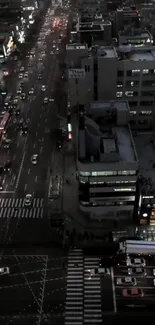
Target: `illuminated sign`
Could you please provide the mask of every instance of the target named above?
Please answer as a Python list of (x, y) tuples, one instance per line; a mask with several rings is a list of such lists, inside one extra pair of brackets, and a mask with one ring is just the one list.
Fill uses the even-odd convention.
[(70, 79), (72, 78), (76, 79), (85, 78), (85, 70), (83, 69), (69, 69), (68, 75)]

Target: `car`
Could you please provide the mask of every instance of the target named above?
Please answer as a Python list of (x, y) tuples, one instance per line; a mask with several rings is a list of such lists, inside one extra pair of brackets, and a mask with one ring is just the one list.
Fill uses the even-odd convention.
[(89, 269), (88, 271), (90, 275), (90, 277), (94, 276), (98, 274), (104, 274), (104, 275), (108, 274), (109, 275), (110, 274), (110, 270), (107, 268), (95, 268), (93, 269)]
[(38, 160), (38, 154), (33, 154), (31, 158), (32, 164), (36, 165)]
[(41, 89), (42, 91), (46, 91), (46, 86), (44, 85), (42, 85)]
[(48, 97), (45, 97), (43, 101), (45, 105), (46, 104), (48, 103)]
[(24, 74), (24, 78), (28, 78), (28, 72), (27, 72), (25, 73)]
[(22, 79), (23, 78), (23, 74), (21, 72), (18, 76), (19, 79)]
[(153, 279), (153, 284), (155, 287), (155, 279)]
[(4, 138), (3, 147), (5, 149), (9, 149), (11, 141), (11, 139), (7, 138), (5, 140)]
[(5, 172), (9, 172), (11, 169), (11, 161), (9, 160), (7, 160), (4, 166), (4, 170)]
[(155, 269), (153, 269), (153, 276), (155, 276)]
[(17, 94), (21, 94), (22, 93), (22, 89), (21, 86), (18, 90), (17, 88)]
[(135, 267), (134, 266), (136, 267), (143, 266), (143, 267), (146, 266), (146, 262), (144, 258), (133, 258), (127, 257), (126, 261), (126, 265), (129, 266)]
[(9, 275), (10, 274), (10, 270), (9, 267), (0, 267), (0, 275)]
[(20, 72), (24, 72), (24, 70), (25, 70), (23, 66), (20, 67)]
[(54, 102), (54, 98), (49, 98), (50, 103), (51, 102)]
[(136, 279), (133, 277), (126, 277), (122, 278), (116, 278), (116, 285), (119, 285), (124, 286), (129, 285), (127, 286), (131, 285), (135, 286), (137, 283)]
[(28, 63), (28, 67), (31, 67), (33, 65), (30, 63)]
[(128, 298), (137, 298), (135, 297), (142, 298), (144, 295), (144, 293), (142, 289), (140, 288), (124, 288), (122, 291), (122, 296)]
[(40, 56), (39, 61), (43, 61), (43, 60)]
[(38, 75), (38, 80), (42, 80), (42, 75)]
[(34, 94), (34, 88), (30, 88), (29, 93), (30, 94)]
[(24, 205), (28, 207), (31, 206), (33, 198), (32, 194), (26, 194), (24, 202)]
[(132, 268), (128, 268), (128, 274), (131, 275), (142, 276), (146, 276), (147, 274), (146, 269), (142, 267), (134, 267)]
[(19, 115), (21, 110), (19, 109), (21, 108), (16, 108), (18, 109), (15, 109), (14, 113), (17, 117)]
[(24, 94), (23, 92), (20, 97), (20, 99), (25, 100), (26, 96), (25, 92)]
[(26, 135), (28, 132), (28, 126), (24, 124), (21, 126), (21, 131), (23, 135)]

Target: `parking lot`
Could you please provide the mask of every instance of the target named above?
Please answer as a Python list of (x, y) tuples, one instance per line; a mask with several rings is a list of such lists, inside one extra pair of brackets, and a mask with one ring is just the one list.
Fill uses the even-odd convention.
[(0, 277), (0, 298), (1, 302), (0, 307), (0, 323), (3, 324), (17, 324), (34, 323), (42, 324), (48, 320), (50, 320), (54, 324), (55, 319), (62, 321), (64, 310), (66, 279), (66, 270), (63, 266), (64, 258), (60, 257), (55, 257), (51, 258), (46, 255), (15, 255), (5, 255), (1, 263), (1, 267), (5, 266), (9, 267), (10, 273), (8, 276), (2, 275)]
[(124, 260), (118, 267), (114, 267), (112, 270), (111, 277), (112, 285), (113, 307), (115, 312), (118, 312), (123, 310), (127, 310), (133, 308), (138, 311), (147, 310), (151, 311), (154, 309), (155, 293), (155, 289), (153, 281), (155, 277), (154, 275), (153, 277), (153, 270), (155, 267), (155, 262), (154, 258), (145, 257), (144, 259), (146, 263), (146, 266), (144, 266), (144, 270), (146, 271), (146, 275), (131, 275), (135, 278), (137, 283), (134, 287), (134, 288), (138, 288), (142, 289), (143, 297), (123, 297), (122, 293), (124, 286), (122, 285), (118, 285), (116, 284), (117, 278), (122, 278), (129, 277), (128, 272), (128, 268), (126, 265), (126, 261)]

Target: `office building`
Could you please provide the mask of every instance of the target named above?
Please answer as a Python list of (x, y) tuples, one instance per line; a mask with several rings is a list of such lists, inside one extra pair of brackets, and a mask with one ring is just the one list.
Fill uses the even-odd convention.
[(88, 49), (87, 45), (81, 44), (70, 44), (66, 46), (67, 54), (66, 61), (67, 59), (69, 78), (69, 89), (71, 106), (78, 106), (79, 104), (87, 106), (93, 101), (104, 100), (114, 100), (119, 99), (128, 101), (130, 109), (129, 114), (129, 118), (132, 128), (147, 129), (154, 128), (155, 114), (155, 46), (137, 48), (130, 46), (120, 46), (119, 48), (109, 47), (102, 47), (96, 46)]
[(138, 169), (138, 162), (137, 155), (132, 135), (128, 124), (129, 118), (129, 109), (128, 102), (124, 101), (100, 101), (92, 102), (87, 108), (85, 112), (81, 106), (79, 112), (78, 134), (77, 153), (77, 169), (79, 180), (79, 206), (81, 211), (87, 214), (92, 218), (99, 219), (114, 220), (118, 218), (124, 220), (128, 219), (131, 221), (134, 217), (134, 209), (136, 192)]

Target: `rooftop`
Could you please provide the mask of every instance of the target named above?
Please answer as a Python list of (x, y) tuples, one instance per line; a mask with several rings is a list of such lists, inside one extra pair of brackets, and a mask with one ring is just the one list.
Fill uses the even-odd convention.
[(102, 56), (104, 58), (117, 58), (117, 53), (114, 47), (110, 46), (100, 46), (96, 45), (98, 46), (95, 45), (94, 47), (93, 45), (89, 51), (89, 54), (93, 56), (98, 56), (98, 57)]
[(151, 35), (148, 30), (143, 31), (138, 29), (134, 29), (132, 32), (132, 29), (129, 29), (126, 31), (127, 30), (119, 31), (119, 36), (122, 37), (122, 36), (136, 38), (138, 37), (146, 39), (144, 38), (150, 38), (151, 36)]
[[(121, 162), (132, 163), (137, 162), (137, 157), (135, 149), (133, 140), (130, 129), (128, 125), (128, 105), (126, 101), (118, 102), (96, 102), (92, 103), (91, 107), (87, 113), (89, 115), (80, 117), (79, 122), (79, 160), (87, 162), (91, 162), (112, 163)], [(121, 109), (121, 114), (118, 113)]]
[(67, 44), (66, 46), (66, 50), (76, 50), (87, 49), (88, 48), (87, 45), (79, 43), (73, 43), (71, 44)]

